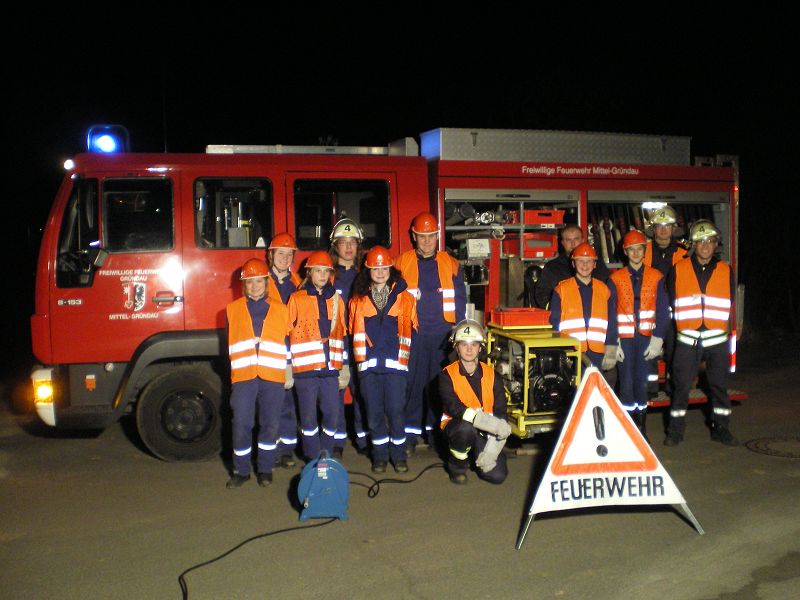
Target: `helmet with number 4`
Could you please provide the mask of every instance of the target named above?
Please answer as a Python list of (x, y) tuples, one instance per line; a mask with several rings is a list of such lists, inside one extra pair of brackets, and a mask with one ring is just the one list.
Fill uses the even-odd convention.
[(265, 262), (259, 259), (253, 258), (246, 261), (243, 266), (240, 273), (240, 280), (259, 278), (268, 276), (268, 268)]
[(358, 223), (352, 219), (346, 217), (341, 219), (335, 224), (330, 236), (330, 242), (334, 243), (337, 239), (349, 237), (355, 238), (359, 243), (363, 242), (364, 237), (362, 229)]
[(455, 345), (461, 342), (476, 342), (484, 345), (486, 338), (485, 333), (482, 325), (478, 322), (472, 319), (464, 319), (456, 325), (450, 337), (451, 344)]
[(691, 225), (689, 238), (693, 243), (713, 238), (718, 241), (719, 239), (719, 231), (711, 220), (701, 219)]
[(365, 258), (365, 266), (368, 268), (390, 267), (394, 265), (394, 261), (387, 249), (381, 246), (374, 246), (367, 254)]
[(677, 215), (674, 209), (667, 205), (664, 205), (663, 207), (656, 209), (650, 220), (651, 225), (675, 225), (677, 222)]

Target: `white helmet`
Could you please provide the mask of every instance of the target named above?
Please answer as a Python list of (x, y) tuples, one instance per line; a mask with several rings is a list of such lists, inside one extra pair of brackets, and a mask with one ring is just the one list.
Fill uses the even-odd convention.
[(649, 220), (652, 225), (675, 225), (677, 222), (677, 216), (675, 210), (668, 205), (664, 205), (654, 211), (651, 215)]
[(692, 243), (711, 238), (716, 238), (719, 242), (719, 231), (711, 220), (701, 219), (691, 225), (689, 237)]
[(333, 244), (339, 238), (351, 237), (357, 239), (359, 243), (363, 242), (364, 236), (363, 231), (359, 224), (352, 219), (346, 217), (341, 219), (335, 224), (330, 236), (330, 242)]
[(450, 337), (450, 342), (454, 345), (460, 342), (478, 342), (484, 345), (486, 338), (483, 326), (478, 322), (472, 319), (464, 319), (455, 326)]

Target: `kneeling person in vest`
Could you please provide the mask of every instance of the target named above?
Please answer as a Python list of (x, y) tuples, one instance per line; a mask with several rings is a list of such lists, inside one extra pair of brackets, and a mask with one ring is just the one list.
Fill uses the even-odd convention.
[(242, 267), (241, 274), (245, 296), (229, 304), (226, 310), (227, 316), (232, 388), (230, 400), (233, 414), (233, 474), (227, 484), (227, 488), (237, 488), (250, 479), (253, 428), (257, 411), (259, 422), (257, 468), (257, 481), (264, 488), (271, 483), (283, 400), (286, 369), (286, 352), (285, 337), (288, 325), (288, 313), (284, 304), (266, 299), (268, 268), (262, 260), (251, 259)]
[(616, 365), (618, 333), (616, 319), (610, 317), (616, 314), (616, 297), (614, 284), (611, 279), (606, 284), (591, 276), (597, 259), (596, 251), (590, 244), (582, 243), (573, 250), (572, 260), (576, 275), (559, 283), (554, 290), (550, 305), (550, 322), (554, 329), (581, 341), (581, 351), (588, 357), (592, 365), (604, 371), (610, 371)]
[(470, 453), (474, 456), (479, 477), (492, 483), (498, 484), (503, 482), (507, 475), (506, 456), (501, 452), (512, 429), (506, 420), (506, 398), (501, 380), (490, 366), (477, 360), (485, 339), (483, 327), (475, 320), (465, 319), (455, 326), (451, 339), (459, 359), (445, 368), (438, 378), (438, 386), (444, 412), (440, 423), (449, 447), (448, 468), (450, 479), (455, 484), (466, 484)]
[[(316, 251), (309, 256), (306, 263), (307, 276), (297, 291), (291, 295), (288, 303), (290, 348), (295, 390), (297, 394), (303, 453), (307, 461), (318, 457), (321, 448), (331, 456), (338, 422), (340, 397), (338, 391), (339, 371), (342, 367), (344, 340), (346, 333), (344, 303), (329, 279), (334, 268), (330, 257), (326, 251)], [(321, 414), (322, 434), (317, 412)]]
[(672, 374), (674, 385), (667, 436), (664, 443), (668, 446), (675, 446), (683, 440), (689, 395), (701, 362), (705, 362), (705, 374), (710, 391), (711, 415), (711, 439), (733, 447), (739, 443), (729, 430), (731, 403), (727, 391), (727, 379), (730, 366), (729, 338), (735, 289), (733, 273), (729, 265), (714, 256), (719, 234), (713, 223), (707, 220), (700, 220), (691, 225), (690, 236), (694, 251), (691, 257), (677, 263), (667, 278), (667, 289), (673, 303), (673, 314), (677, 331), (672, 367)]
[(372, 441), (372, 471), (379, 473), (385, 472), (388, 460), (392, 461), (396, 472), (407, 472), (406, 449), (406, 387), (412, 331), (417, 328), (416, 302), (413, 296), (405, 292), (407, 286), (393, 266), (394, 262), (385, 247), (377, 246), (369, 250), (364, 264), (366, 268), (359, 273), (354, 284), (354, 294), (350, 302), (350, 328), (353, 338), (353, 355), (357, 366), (360, 388), (365, 400), (369, 430)]
[(658, 270), (643, 264), (647, 239), (641, 231), (631, 230), (623, 237), (623, 250), (628, 258), (628, 266), (612, 273), (611, 278), (616, 288), (617, 298), (616, 314), (619, 336), (619, 345), (617, 351), (620, 401), (646, 439), (646, 415), (648, 395), (647, 390), (649, 378), (658, 376), (655, 361), (662, 351), (663, 341), (670, 323), (669, 303), (662, 275)]

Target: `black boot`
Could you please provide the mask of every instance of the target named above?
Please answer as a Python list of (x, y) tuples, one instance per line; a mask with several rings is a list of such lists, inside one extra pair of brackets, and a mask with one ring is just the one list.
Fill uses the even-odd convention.
[(650, 444), (649, 439), (646, 432), (646, 421), (647, 409), (642, 409), (634, 412), (634, 421), (637, 427), (647, 443)]

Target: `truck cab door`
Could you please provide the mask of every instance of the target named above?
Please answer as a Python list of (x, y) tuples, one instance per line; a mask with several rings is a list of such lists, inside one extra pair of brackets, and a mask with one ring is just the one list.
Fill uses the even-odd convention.
[(171, 177), (126, 173), (117, 175), (105, 173), (100, 177), (76, 178), (65, 205), (54, 260), (54, 284), (51, 299), (53, 361), (59, 363), (127, 362), (142, 342), (156, 333), (184, 329), (182, 260), (180, 252), (180, 229), (172, 191), (178, 187)]

